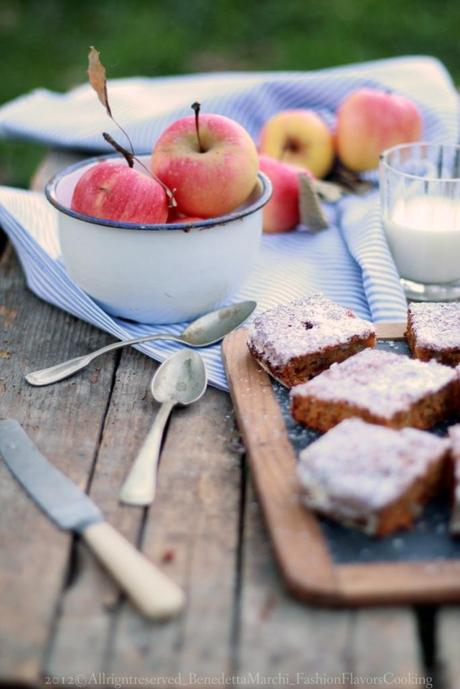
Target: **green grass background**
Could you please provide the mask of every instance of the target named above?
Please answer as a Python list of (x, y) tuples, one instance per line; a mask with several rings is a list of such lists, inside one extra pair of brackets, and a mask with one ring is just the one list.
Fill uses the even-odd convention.
[[(61, 91), (85, 81), (87, 46), (94, 45), (100, 50), (110, 78), (132, 75), (159, 75), (227, 69), (287, 69), (306, 70), (345, 63), (404, 54), (431, 54), (440, 58), (450, 70), (456, 82), (460, 82), (460, 2), (445, 0), (265, 0), (259, 3), (247, 0), (0, 0), (0, 104), (39, 86)], [(24, 142), (0, 141), (0, 182), (27, 187), (30, 176), (43, 153), (43, 147)]]

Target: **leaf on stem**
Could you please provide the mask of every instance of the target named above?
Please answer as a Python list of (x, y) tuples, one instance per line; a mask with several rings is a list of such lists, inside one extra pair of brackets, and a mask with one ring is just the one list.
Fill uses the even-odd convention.
[(91, 45), (88, 57), (88, 68), (87, 72), (91, 86), (95, 91), (101, 104), (105, 107), (108, 115), (112, 118), (111, 110), (108, 99), (106, 73), (105, 68), (101, 62), (99, 57), (100, 53)]
[(168, 199), (168, 206), (172, 208), (178, 206), (172, 191), (150, 170), (146, 166), (135, 154), (132, 142), (128, 134), (125, 130), (115, 119), (112, 114), (108, 99), (106, 72), (105, 68), (99, 58), (100, 52), (91, 46), (88, 57), (88, 69), (87, 71), (90, 83), (97, 94), (99, 100), (105, 108), (108, 115), (115, 124), (125, 136), (129, 144), (131, 150), (129, 151), (120, 144), (107, 132), (103, 132), (102, 136), (116, 151), (122, 154), (130, 168), (133, 168), (135, 160), (144, 170), (147, 174), (158, 182), (165, 192)]

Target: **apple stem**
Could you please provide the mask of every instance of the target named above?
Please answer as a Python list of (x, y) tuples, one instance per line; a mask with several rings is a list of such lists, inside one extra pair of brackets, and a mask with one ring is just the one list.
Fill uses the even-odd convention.
[(124, 147), (117, 143), (113, 137), (107, 132), (103, 132), (102, 136), (116, 151), (123, 155), (129, 167), (132, 168), (134, 164), (134, 156), (132, 152), (127, 151)]
[(203, 153), (205, 150), (202, 144), (200, 136), (199, 123), (199, 116), (201, 105), (199, 102), (194, 102), (191, 106), (195, 113), (195, 125), (199, 151)]
[(147, 167), (139, 158), (132, 153), (128, 151), (114, 139), (111, 135), (106, 132), (103, 132), (103, 137), (117, 152), (121, 153), (127, 162), (129, 167), (133, 168), (135, 161), (162, 187), (168, 199), (168, 206), (171, 208), (177, 207), (177, 203), (173, 191), (149, 169)]

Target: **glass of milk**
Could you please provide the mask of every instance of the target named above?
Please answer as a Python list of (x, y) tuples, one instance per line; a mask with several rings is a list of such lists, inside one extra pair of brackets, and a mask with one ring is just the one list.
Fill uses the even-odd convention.
[(404, 288), (408, 297), (417, 300), (442, 301), (460, 298), (460, 146), (420, 142), (396, 146), (383, 152), (380, 163), (380, 182), (382, 214), (386, 237)]

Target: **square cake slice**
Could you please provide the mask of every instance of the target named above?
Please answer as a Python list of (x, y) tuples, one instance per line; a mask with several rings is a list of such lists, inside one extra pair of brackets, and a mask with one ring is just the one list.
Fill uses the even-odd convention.
[(297, 421), (319, 431), (326, 431), (346, 418), (359, 417), (366, 421), (394, 428), (409, 426), (425, 429), (429, 428), (455, 411), (460, 381), (456, 370), (433, 361), (424, 362), (383, 350), (367, 349), (341, 363), (333, 365), (314, 379), (291, 390), (292, 415)]
[(370, 424), (358, 419), (347, 419), (302, 451), (299, 459), (298, 474), (302, 489), (302, 498), (308, 507), (336, 521), (362, 530), (371, 535), (383, 536), (398, 529), (409, 528), (439, 487), (449, 449), (449, 442), (430, 433), (413, 429), (394, 430)]
[(288, 388), (306, 381), (328, 368), (332, 363), (342, 361), (366, 347), (374, 347), (376, 342), (375, 330), (372, 324), (356, 317), (352, 311), (340, 306), (321, 294), (315, 295), (278, 306), (263, 313), (254, 320), (252, 330), (248, 340), (248, 346), (251, 353), (268, 373)]
[(450, 525), (450, 531), (453, 536), (460, 537), (460, 424), (449, 427), (449, 437), (451, 442), (450, 463), (449, 469), (452, 500), (452, 513)]
[(410, 304), (408, 311), (408, 322), (406, 336), (410, 349), (416, 358), (426, 361), (434, 359), (446, 365), (455, 366), (460, 363), (460, 302), (436, 303), (421, 302)]

